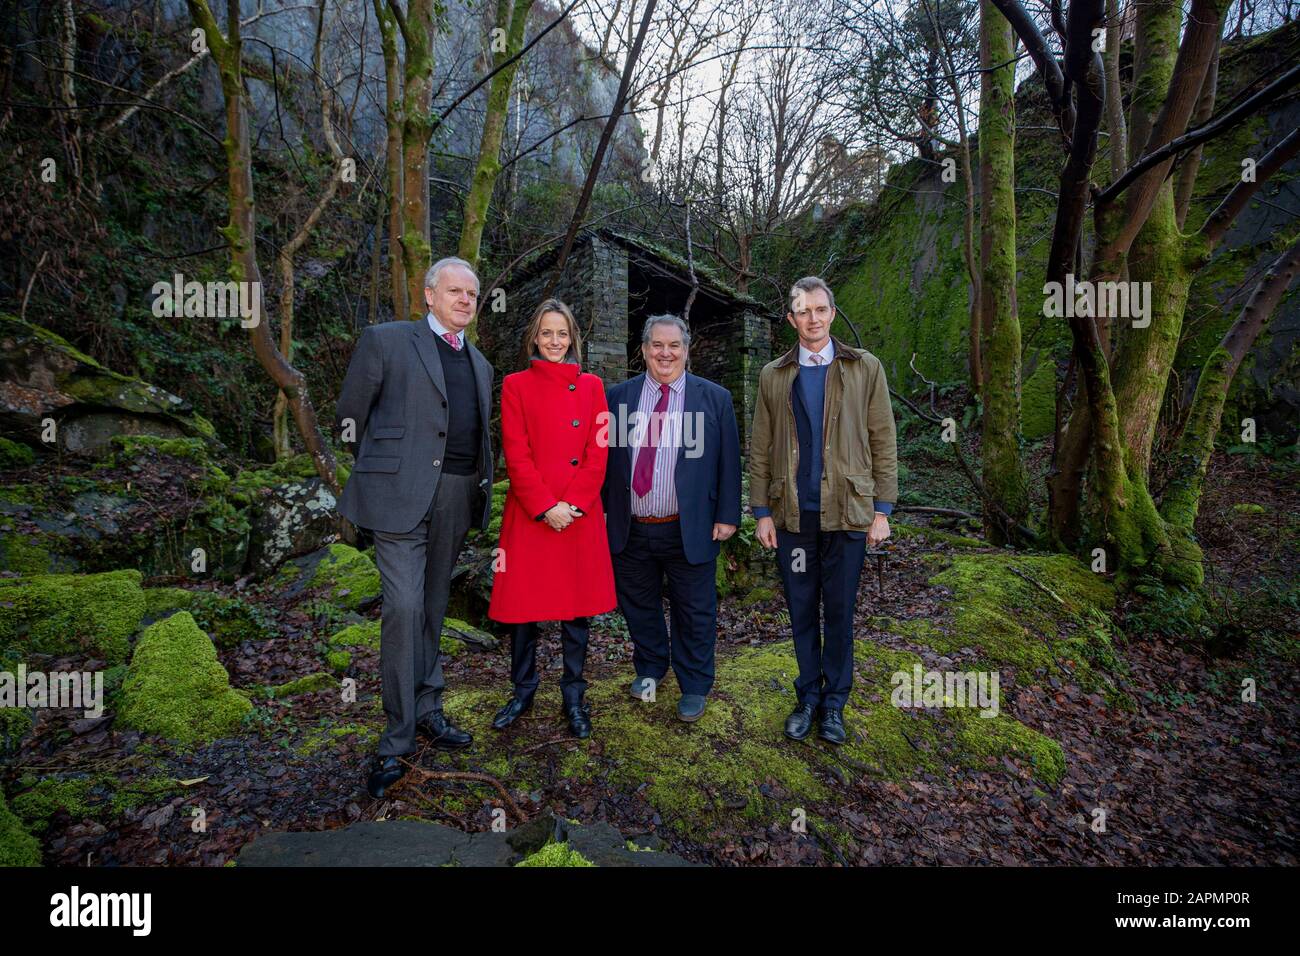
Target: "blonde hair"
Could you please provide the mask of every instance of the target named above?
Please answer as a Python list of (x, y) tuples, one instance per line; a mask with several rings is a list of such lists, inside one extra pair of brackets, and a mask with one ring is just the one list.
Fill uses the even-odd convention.
[(543, 301), (534, 311), (525, 331), (519, 355), (519, 362), (521, 369), (529, 368), (531, 359), (540, 357), (536, 351), (536, 340), (539, 334), (542, 318), (547, 314), (552, 312), (560, 314), (565, 318), (570, 336), (570, 345), (563, 361), (581, 365), (581, 336), (578, 326), (571, 310), (562, 300), (550, 298)]

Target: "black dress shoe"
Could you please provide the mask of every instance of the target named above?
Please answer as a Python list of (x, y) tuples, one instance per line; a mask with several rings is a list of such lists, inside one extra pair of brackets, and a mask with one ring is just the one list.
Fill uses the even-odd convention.
[(784, 732), (787, 737), (793, 740), (804, 740), (811, 730), (815, 717), (815, 708), (812, 703), (798, 705), (787, 718), (784, 727)]
[(473, 741), (472, 735), (456, 727), (439, 711), (435, 711), (417, 723), (417, 731), (430, 738), (435, 748), (443, 750), (457, 750), (467, 748)]
[(383, 797), (387, 788), (405, 775), (407, 769), (398, 756), (377, 756), (372, 764), (367, 783), (367, 790), (372, 797), (379, 799)]
[(592, 726), (589, 718), (590, 712), (589, 706), (582, 702), (564, 706), (562, 713), (568, 720), (571, 733), (579, 739), (585, 739), (589, 737), (592, 731)]
[(534, 696), (521, 697), (516, 694), (511, 697), (495, 716), (492, 725), (496, 730), (504, 729), (509, 726), (518, 718), (531, 710)]
[(836, 745), (843, 744), (846, 740), (846, 730), (843, 721), (842, 709), (836, 708), (826, 708), (820, 720), (820, 727), (818, 736), (822, 739)]

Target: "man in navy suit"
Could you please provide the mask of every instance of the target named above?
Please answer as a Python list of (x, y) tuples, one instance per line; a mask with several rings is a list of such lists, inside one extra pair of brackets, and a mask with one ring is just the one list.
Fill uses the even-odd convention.
[[(619, 604), (633, 640), (636, 677), (630, 688), (634, 698), (651, 702), (671, 663), (681, 691), (677, 716), (690, 723), (702, 716), (714, 680), (717, 606), (716, 565), (721, 542), (734, 535), (740, 520), (741, 464), (738, 427), (730, 393), (719, 385), (685, 371), (691, 332), (682, 317), (666, 314), (649, 317), (642, 333), (642, 350), (647, 372), (608, 388), (610, 454), (602, 494)], [(666, 580), (672, 626), (666, 628), (662, 603)]]

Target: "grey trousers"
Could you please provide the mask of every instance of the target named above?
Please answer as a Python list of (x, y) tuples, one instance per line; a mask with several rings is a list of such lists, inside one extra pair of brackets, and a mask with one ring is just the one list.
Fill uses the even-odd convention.
[(440, 655), (440, 636), (448, 602), (450, 578), (472, 520), (472, 509), (478, 493), (478, 475), (441, 474), (430, 508), (414, 529), (402, 534), (374, 531), (376, 563), (382, 582), (381, 661), (383, 709), (388, 723), (377, 748), (380, 757), (404, 755), (415, 750), (416, 723), (440, 709), (444, 683)]

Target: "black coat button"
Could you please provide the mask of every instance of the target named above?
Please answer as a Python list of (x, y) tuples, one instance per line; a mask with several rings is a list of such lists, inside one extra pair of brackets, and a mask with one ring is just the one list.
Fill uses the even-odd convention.
[(439, 432), (439, 433), (438, 437), (442, 438), (445, 437), (445, 432)]
[(576, 384), (570, 384), (569, 383), (568, 388), (571, 392), (572, 391), (576, 390)]
[(576, 458), (574, 458), (570, 460), (570, 464), (573, 466), (577, 466), (579, 464), (579, 460)]
[(575, 419), (571, 423), (573, 427), (578, 427), (580, 423), (579, 420)]
[(445, 401), (442, 402), (442, 407), (445, 408), (447, 407), (447, 402)]

